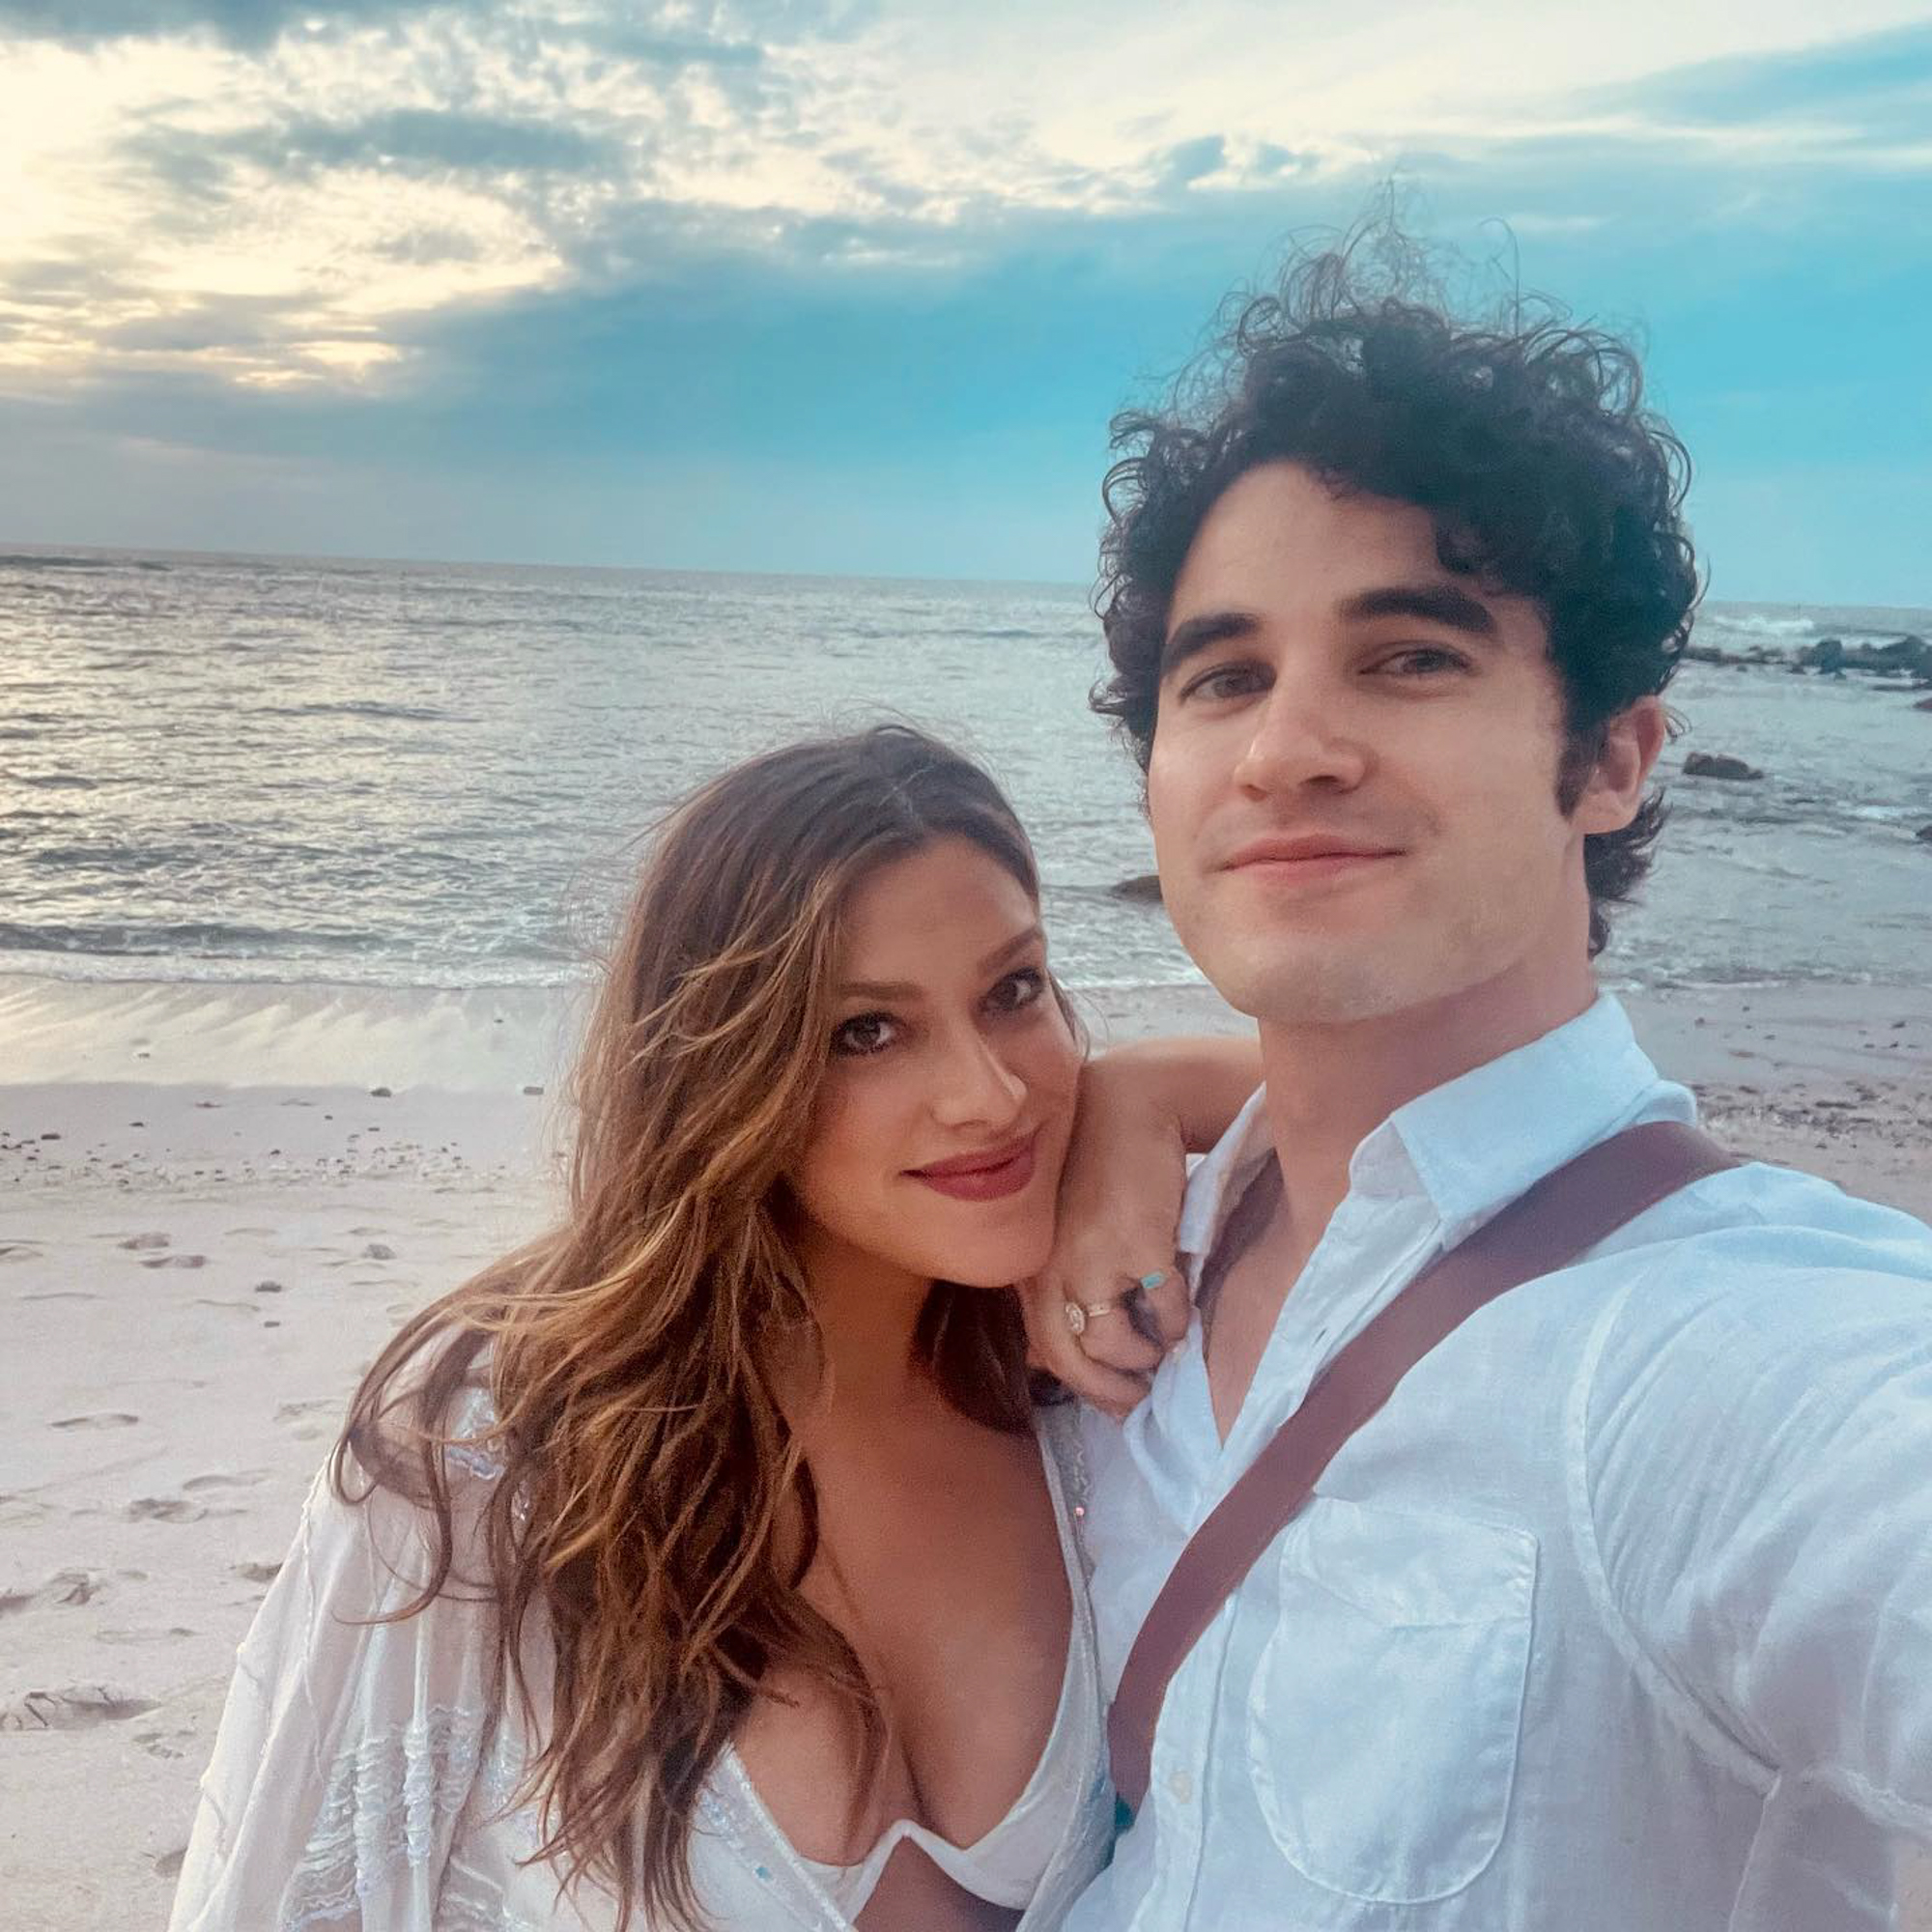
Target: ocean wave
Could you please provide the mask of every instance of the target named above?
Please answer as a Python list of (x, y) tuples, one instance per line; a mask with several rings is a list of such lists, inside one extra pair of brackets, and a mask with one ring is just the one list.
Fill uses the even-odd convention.
[(0, 950), (21, 952), (87, 953), (130, 957), (149, 957), (213, 952), (253, 957), (300, 951), (328, 952), (379, 952), (386, 943), (379, 933), (348, 931), (335, 933), (310, 928), (292, 931), (226, 922), (105, 922), (35, 924), (0, 922)]
[[(87, 571), (115, 571), (128, 568), (128, 560), (111, 557), (94, 557), (52, 554), (0, 553), (0, 568), (49, 569)], [(136, 564), (140, 568), (166, 570), (169, 566), (159, 563)]]
[(10, 771), (6, 776), (11, 781), (32, 789), (48, 790), (83, 790), (92, 791), (99, 788), (98, 781), (75, 774), (49, 774), (32, 775)]
[(320, 701), (295, 705), (265, 706), (261, 708), (264, 715), (298, 717), (335, 716), (422, 722), (469, 722), (440, 708), (370, 699), (366, 700)]

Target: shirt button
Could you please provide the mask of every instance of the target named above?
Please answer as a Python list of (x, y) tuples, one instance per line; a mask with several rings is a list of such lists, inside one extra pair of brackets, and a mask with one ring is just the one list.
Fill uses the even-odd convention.
[(1167, 1780), (1170, 1793), (1177, 1802), (1183, 1804), (1191, 1803), (1194, 1791), (1193, 1779), (1185, 1771), (1175, 1771)]

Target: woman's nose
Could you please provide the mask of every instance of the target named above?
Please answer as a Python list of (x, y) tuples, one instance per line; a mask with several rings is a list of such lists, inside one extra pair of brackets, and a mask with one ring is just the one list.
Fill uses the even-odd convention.
[(977, 1029), (952, 1042), (938, 1070), (938, 1087), (934, 1100), (934, 1116), (946, 1125), (988, 1124), (1001, 1128), (1013, 1122), (1025, 1101), (1026, 1084)]

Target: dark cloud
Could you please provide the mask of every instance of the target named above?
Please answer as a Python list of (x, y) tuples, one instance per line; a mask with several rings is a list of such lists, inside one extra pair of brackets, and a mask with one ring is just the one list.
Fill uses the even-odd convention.
[(510, 119), (457, 111), (402, 109), (345, 123), (300, 120), (276, 128), (256, 130), (213, 144), (221, 151), (291, 173), (349, 166), (376, 166), (407, 173), (597, 173), (611, 166), (619, 155), (616, 142), (562, 124)]
[(0, 0), (0, 34), (84, 45), (114, 39), (209, 33), (239, 47), (257, 48), (272, 43), (290, 24), (315, 17), (337, 19), (383, 19), (424, 9), (434, 0), (322, 0), (322, 4), (303, 4), (303, 0)]
[[(763, 59), (763, 43), (774, 41), (848, 40), (878, 16), (876, 0), (722, 0), (695, 29), (685, 9), (662, 25), (625, 8), (567, 23), (519, 17), (519, 24), (553, 45), (573, 43), (638, 65), (668, 68), (757, 66)], [(448, 0), (0, 0), (0, 37), (14, 36), (84, 45), (122, 38), (206, 34), (251, 51), (269, 46), (293, 25), (387, 20), (434, 10)], [(487, 5), (464, 10), (472, 16), (495, 11)]]
[(1591, 102), (1637, 112), (1652, 120), (1690, 120), (1721, 128), (1849, 114), (1868, 118), (1873, 130), (1921, 135), (1932, 115), (1932, 22), (1861, 36), (1795, 51), (1727, 58), (1655, 73), (1634, 84), (1592, 93)]

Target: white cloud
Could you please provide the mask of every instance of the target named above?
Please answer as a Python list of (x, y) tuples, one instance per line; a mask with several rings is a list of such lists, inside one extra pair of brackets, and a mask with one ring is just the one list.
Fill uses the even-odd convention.
[[(0, 42), (0, 175), (23, 185), (0, 201), (0, 382), (17, 390), (78, 375), (178, 368), (258, 388), (367, 384), (404, 372), (410, 323), (462, 306), (652, 273), (668, 249), (784, 247), (800, 236), (845, 267), (948, 263), (974, 238), (1032, 216), (1110, 217), (1385, 170), (1419, 148), (1465, 159), (1532, 138), (1646, 145), (1776, 167), (1870, 165), (1844, 115), (1761, 127), (1644, 111), (1640, 88), (1618, 109), (1577, 107), (1583, 94), (1677, 65), (1804, 43), (1818, 32), (1810, 0), (1763, 0), (1751, 13), (1629, 0), (1608, 36), (1597, 9), (1517, 0), (1477, 11), (1363, 0), (1343, 19), (1307, 0), (1208, 0), (1183, 11), (1151, 0), (998, 0), (873, 11), (825, 4), (671, 1), (641, 20), (573, 0), (501, 11), (435, 7), (384, 18), (330, 15), (246, 43), (207, 34), (73, 43)], [(1840, 38), (1923, 16), (1912, 0), (1844, 0), (1832, 16)], [(1582, 233), (1601, 213), (1526, 206), (1513, 217), (1521, 235)], [(1932, 165), (1924, 142), (1893, 143), (1888, 166)]]

